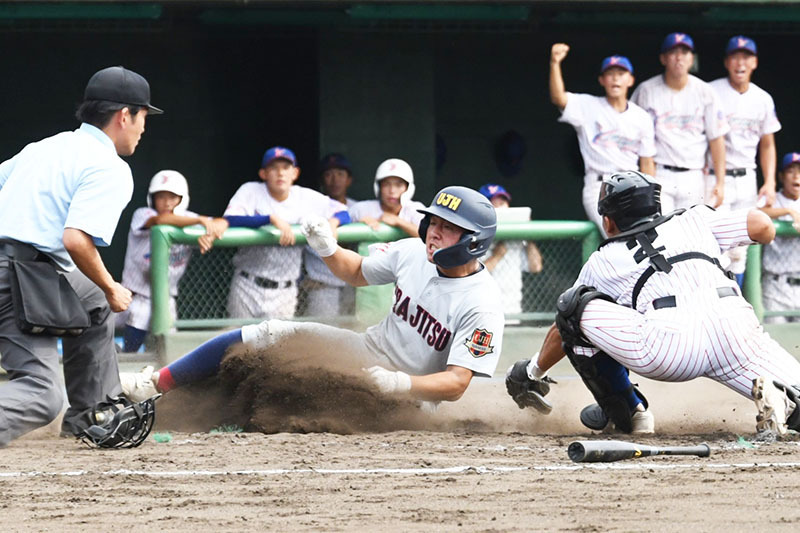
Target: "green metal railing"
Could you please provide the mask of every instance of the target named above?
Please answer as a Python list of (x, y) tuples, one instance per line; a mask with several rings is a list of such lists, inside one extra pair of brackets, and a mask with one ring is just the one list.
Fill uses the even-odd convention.
[[(762, 273), (762, 245), (753, 245), (748, 248), (747, 261), (743, 291), (744, 296), (751, 304), (760, 321), (765, 317), (774, 316), (782, 316), (793, 317), (800, 316), (800, 310), (790, 310), (768, 311), (763, 308), (761, 281)], [(773, 220), (777, 236), (788, 237), (796, 237), (800, 235), (794, 228), (791, 222), (778, 220)]]
[[(200, 226), (182, 228), (161, 225), (151, 228), (151, 294), (153, 307), (151, 319), (151, 333), (156, 336), (168, 333), (174, 325), (169, 312), (169, 290), (168, 277), (169, 249), (174, 244), (196, 245), (197, 239), (205, 230)], [(498, 226), (496, 240), (513, 240), (526, 239), (539, 241), (572, 239), (581, 241), (581, 262), (585, 262), (599, 244), (600, 236), (593, 223), (584, 221), (532, 221), (520, 223), (503, 223)], [(215, 242), (215, 247), (232, 247), (262, 245), (278, 245), (280, 233), (275, 227), (267, 226), (258, 229), (230, 228), (222, 238)], [(345, 225), (338, 230), (338, 242), (343, 243), (367, 243), (392, 241), (407, 237), (403, 231), (384, 225), (376, 231), (363, 223)], [(204, 320), (178, 320), (180, 326), (215, 328), (242, 324), (248, 321), (240, 319), (210, 319)], [(519, 318), (537, 320), (550, 319), (554, 316), (551, 312), (523, 313)], [(296, 244), (307, 244), (298, 226), (294, 226)], [(357, 292), (369, 291), (373, 287), (360, 287)], [(356, 316), (359, 316), (358, 302), (368, 300), (357, 298)]]

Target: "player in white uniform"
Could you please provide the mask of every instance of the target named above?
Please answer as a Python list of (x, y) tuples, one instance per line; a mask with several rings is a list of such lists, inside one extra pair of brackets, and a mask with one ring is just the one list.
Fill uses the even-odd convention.
[[(776, 151), (774, 133), (781, 129), (772, 97), (765, 91), (750, 81), (758, 63), (756, 43), (746, 36), (734, 36), (728, 41), (724, 64), (729, 76), (712, 81), (711, 85), (719, 96), (730, 128), (725, 137), (725, 199), (721, 209), (739, 209), (755, 207), (760, 200), (763, 205), (772, 205), (775, 198)], [(745, 268), (747, 247), (736, 247), (725, 252), (730, 261), (728, 269), (736, 275), (738, 284), (742, 286)], [(756, 169), (756, 156), (757, 152), (764, 179), (764, 185), (757, 190)], [(712, 187), (716, 177), (711, 175), (707, 177), (707, 189)], [(709, 168), (713, 167), (713, 162), (709, 161)]]
[(561, 67), (561, 63), (569, 51), (569, 45), (557, 43), (551, 47), (550, 72), (550, 100), (563, 112), (558, 121), (570, 124), (576, 129), (580, 151), (584, 162), (585, 170), (584, 185), (582, 195), (583, 205), (588, 218), (602, 229), (602, 221), (596, 210), (596, 201), (603, 176), (622, 170), (638, 169), (649, 174), (654, 174), (653, 157), (656, 153), (653, 122), (650, 116), (641, 108), (627, 99), (628, 91), (634, 84), (633, 67), (628, 58), (616, 55), (605, 58), (602, 63), (598, 81), (605, 91), (604, 97), (566, 92)]
[[(125, 327), (123, 352), (137, 352), (149, 329), (151, 313), (150, 254), (150, 228), (155, 225), (166, 224), (180, 227), (201, 224), (206, 228), (206, 234), (197, 239), (202, 254), (208, 252), (216, 239), (220, 238), (229, 225), (224, 219), (202, 216), (188, 210), (189, 200), (188, 183), (182, 174), (173, 170), (162, 170), (154, 175), (148, 188), (147, 205), (134, 211), (129, 232), (121, 284), (132, 292), (132, 301), (127, 311), (117, 314), (116, 327)], [(178, 292), (178, 284), (186, 269), (192, 252), (192, 247), (188, 245), (174, 245), (170, 248), (169, 273), (170, 312), (174, 320), (177, 316), (175, 299)]]
[(413, 237), (418, 236), (418, 226), (423, 216), (418, 211), (426, 206), (413, 200), (415, 189), (413, 172), (410, 166), (406, 161), (399, 159), (387, 159), (377, 168), (374, 180), (374, 192), (376, 199), (357, 202), (349, 211), (352, 221), (365, 223), (377, 230), (381, 222), (398, 228)]
[[(794, 310), (800, 309), (800, 238), (779, 236), (768, 246), (763, 247), (762, 266), (762, 295), (764, 308), (771, 311)], [(792, 222), (796, 230), (800, 231), (800, 153), (790, 152), (782, 158), (780, 174), (781, 190), (777, 193), (772, 206), (761, 208), (769, 217)], [(766, 318), (765, 322), (776, 323), (795, 322), (800, 321), (800, 317), (771, 316)]]
[[(770, 243), (776, 232), (769, 218), (758, 209), (718, 212), (703, 205), (661, 217), (659, 202), (659, 185), (638, 172), (622, 172), (604, 180), (598, 205), (609, 239), (588, 259), (573, 287), (558, 298), (556, 324), (551, 329), (537, 358), (518, 362), (509, 370), (507, 385), (520, 406), (544, 404), (542, 377), (565, 353), (598, 402), (581, 412), (581, 422), (593, 429), (604, 429), (610, 421), (619, 431), (649, 433), (655, 427), (644, 396), (629, 382), (627, 370), (660, 381), (685, 381), (704, 376), (719, 382), (755, 401), (759, 411), (757, 428), (786, 433), (787, 417), (794, 406), (785, 401), (782, 409), (774, 397), (786, 395), (772, 384), (775, 380), (795, 398), (800, 391), (789, 386), (800, 386), (800, 363), (763, 331), (751, 307), (741, 295), (735, 282), (724, 274), (719, 262), (721, 251), (746, 242)], [(796, 410), (788, 426), (800, 428), (800, 410)]]
[[(540, 273), (543, 267), (541, 253), (533, 241), (510, 240), (512, 241), (494, 242), (483, 262), (491, 273), (500, 288), (503, 310), (506, 315), (522, 313), (523, 287), (522, 272)], [(480, 193), (487, 197), (499, 213), (510, 207), (511, 195), (505, 188), (497, 184), (486, 184), (479, 189)], [(505, 324), (519, 324), (519, 319), (507, 319)]]
[(297, 281), (300, 277), (302, 262), (302, 246), (294, 246), (295, 240), (290, 225), (299, 223), (303, 217), (315, 214), (329, 218), (334, 226), (350, 222), (344, 205), (314, 190), (294, 185), (300, 173), (294, 153), (286, 147), (272, 147), (265, 152), (259, 172), (260, 181), (244, 183), (232, 197), (224, 213), (231, 226), (259, 227), (270, 223), (281, 231), (280, 246), (250, 246), (240, 248), (232, 260), (235, 269), (228, 298), (228, 313), (230, 317), (248, 318), (293, 317), (297, 302)]
[(503, 334), (503, 315), (496, 283), (478, 259), (488, 250), (496, 230), (496, 214), (489, 201), (475, 190), (452, 185), (439, 192), (429, 207), (423, 208), (424, 218), (420, 225), (420, 237), (374, 245), (368, 258), (338, 246), (329, 225), (318, 217), (304, 221), (303, 230), (309, 242), (337, 275), (354, 286), (395, 283), (395, 300), (391, 312), (383, 321), (361, 334), (317, 323), (270, 320), (220, 335), (154, 374), (150, 366), (143, 373), (121, 375), (123, 388), (130, 398), (148, 397), (186, 383), (216, 374), (227, 347), (240, 341), (269, 355), (271, 350), (299, 358), (320, 357), (341, 359), (336, 368), (367, 368), (369, 378), (384, 394), (407, 393), (420, 400), (435, 401), (453, 401), (461, 397), (474, 375), (492, 376), (501, 353)]
[[(303, 263), (305, 267), (305, 275), (302, 288), (305, 292), (305, 314), (311, 316), (337, 316), (343, 313), (352, 312), (355, 297), (354, 291), (332, 273), (312, 248), (307, 245), (303, 251)], [(358, 202), (347, 196), (347, 192), (353, 181), (352, 171), (350, 163), (342, 154), (332, 153), (322, 157), (320, 168), (320, 180), (323, 193), (345, 205), (349, 209)]]
[[(694, 61), (694, 45), (691, 37), (683, 33), (671, 33), (662, 42), (660, 60), (665, 69), (664, 74), (648, 79), (637, 87), (630, 99), (650, 113), (655, 125), (656, 163), (655, 179), (662, 185), (662, 205), (664, 212), (668, 213), (677, 208), (704, 203), (717, 207), (724, 201), (725, 167), (725, 135), (729, 128), (722, 109), (719, 97), (710, 85), (689, 73)], [(711, 152), (715, 181), (707, 195), (704, 171), (707, 151)]]

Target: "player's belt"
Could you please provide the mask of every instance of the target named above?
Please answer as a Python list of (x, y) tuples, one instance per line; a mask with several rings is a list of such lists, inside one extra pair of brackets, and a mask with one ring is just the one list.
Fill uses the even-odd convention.
[(293, 281), (275, 281), (270, 279), (257, 276), (244, 271), (240, 271), (239, 274), (243, 278), (251, 280), (258, 286), (262, 288), (270, 289), (287, 288), (293, 286)]
[[(677, 306), (676, 297), (674, 296), (667, 296), (653, 300), (652, 304), (654, 309), (673, 308)], [(722, 298), (732, 296), (737, 296), (738, 292), (732, 287), (721, 287), (716, 289), (719, 298)]]
[(769, 276), (776, 281), (782, 280), (780, 279), (783, 278), (787, 284), (794, 286), (800, 286), (800, 278), (789, 277), (784, 275), (772, 274)]
[(734, 177), (741, 177), (746, 175), (747, 173), (747, 169), (743, 168), (737, 168), (735, 169), (726, 169), (725, 175), (729, 176)]
[(676, 166), (661, 164), (658, 165), (661, 166), (661, 167), (674, 172), (684, 172), (692, 170), (689, 168)]

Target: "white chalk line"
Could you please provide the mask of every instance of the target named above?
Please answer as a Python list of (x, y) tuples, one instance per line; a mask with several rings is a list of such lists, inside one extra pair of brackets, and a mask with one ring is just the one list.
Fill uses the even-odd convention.
[(155, 471), (122, 469), (96, 472), (84, 470), (54, 472), (36, 471), (20, 472), (0, 472), (0, 480), (19, 478), (42, 477), (70, 477), (91, 475), (108, 476), (177, 477), (252, 476), (294, 475), (299, 474), (338, 475), (373, 475), (377, 474), (420, 475), (487, 474), (500, 474), (524, 471), (568, 471), (591, 470), (621, 470), (625, 471), (660, 470), (741, 469), (785, 468), (800, 468), (800, 462), (730, 463), (659, 463), (646, 462), (620, 463), (557, 464), (526, 466), (459, 466), (443, 468), (372, 468), (358, 469), (354, 468), (336, 469), (320, 468), (240, 470), (191, 470)]

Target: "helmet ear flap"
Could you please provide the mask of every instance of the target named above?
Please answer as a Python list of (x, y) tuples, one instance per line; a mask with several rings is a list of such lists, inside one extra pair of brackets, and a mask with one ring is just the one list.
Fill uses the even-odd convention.
[(430, 224), (430, 215), (426, 214), (422, 219), (419, 224), (418, 231), (421, 239), (423, 243), (426, 243), (427, 232)]

